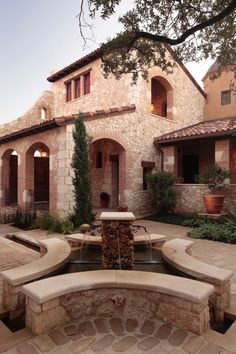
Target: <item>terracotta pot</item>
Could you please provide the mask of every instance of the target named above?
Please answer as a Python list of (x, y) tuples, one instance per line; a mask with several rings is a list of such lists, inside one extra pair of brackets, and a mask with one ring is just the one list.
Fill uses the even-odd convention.
[(104, 208), (108, 208), (109, 204), (109, 200), (105, 200), (101, 199), (101, 206)]
[(211, 194), (207, 195), (204, 195), (203, 198), (206, 209), (208, 214), (220, 214), (222, 209), (225, 196), (226, 195), (218, 195)]
[(127, 212), (128, 211), (128, 207), (126, 206), (119, 206), (117, 209), (117, 211), (122, 212)]

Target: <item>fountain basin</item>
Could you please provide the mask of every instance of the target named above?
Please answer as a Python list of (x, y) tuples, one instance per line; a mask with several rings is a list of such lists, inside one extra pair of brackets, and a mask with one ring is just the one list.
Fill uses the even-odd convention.
[(213, 286), (192, 280), (164, 274), (117, 270), (102, 270), (86, 272), (67, 274), (41, 280), (23, 286), (22, 290), (26, 297), (26, 326), (35, 334), (41, 334), (57, 325), (72, 321), (77, 318), (89, 317), (93, 315), (114, 317), (131, 314), (135, 317), (159, 318), (166, 322), (200, 335), (209, 327), (209, 313), (208, 302), (209, 296), (215, 291)]

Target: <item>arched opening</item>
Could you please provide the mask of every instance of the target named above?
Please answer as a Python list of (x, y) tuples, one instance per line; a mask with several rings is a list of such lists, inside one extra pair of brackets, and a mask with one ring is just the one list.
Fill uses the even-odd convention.
[(47, 119), (46, 118), (47, 109), (43, 107), (42, 109), (41, 107), (41, 114), (40, 118), (43, 120)]
[(167, 119), (172, 119), (173, 117), (173, 90), (171, 86), (168, 82), (167, 80), (162, 77), (158, 76), (151, 78), (151, 113), (159, 116), (169, 118)]
[(33, 203), (34, 209), (39, 209), (48, 210), (49, 206), (49, 193), (50, 185), (49, 181), (50, 177), (49, 168), (49, 148), (44, 144), (39, 142), (32, 145), (28, 150), (26, 156), (26, 178), (27, 198), (31, 208)]
[(126, 151), (119, 143), (111, 139), (105, 138), (94, 141), (91, 145), (91, 168), (92, 190), (92, 199), (94, 207), (100, 207), (101, 205), (100, 196), (102, 192), (108, 193), (110, 198), (109, 205), (110, 208), (116, 208), (120, 203), (124, 203), (125, 177)]
[(17, 205), (18, 201), (18, 155), (16, 151), (12, 149), (9, 149), (3, 154), (2, 159), (2, 171), (1, 175), (2, 179), (2, 205)]

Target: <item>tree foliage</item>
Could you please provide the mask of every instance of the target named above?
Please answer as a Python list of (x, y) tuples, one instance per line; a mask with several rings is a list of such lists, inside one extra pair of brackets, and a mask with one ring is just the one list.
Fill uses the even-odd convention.
[[(217, 60), (220, 64), (229, 65), (235, 64), (236, 39), (236, 21), (235, 17), (236, 1), (232, 0), (153, 0), (133, 0), (133, 6), (129, 11), (119, 18), (119, 22), (123, 25), (124, 30), (111, 40), (101, 46), (103, 54), (102, 59), (105, 76), (112, 73), (118, 78), (127, 73), (131, 73), (135, 82), (140, 75), (147, 80), (148, 68), (157, 65), (167, 72), (171, 72), (175, 62), (171, 57), (165, 54), (167, 47), (171, 46), (176, 54), (183, 62), (198, 61), (210, 57)], [(98, 13), (105, 20), (111, 17), (121, 3), (121, 0), (81, 0), (79, 17), (81, 33), (84, 37), (84, 30), (88, 23), (84, 19), (84, 7), (86, 2), (88, 6), (89, 15), (93, 20)]]
[(85, 126), (81, 116), (76, 118), (73, 133), (74, 147), (74, 151), (71, 165), (74, 171), (74, 175), (73, 180), (75, 202), (74, 207), (74, 212), (72, 216), (72, 220), (75, 226), (79, 226), (85, 223), (90, 223), (94, 220), (94, 216), (92, 211), (91, 196), (91, 182), (89, 165), (89, 161), (88, 138), (86, 132)]

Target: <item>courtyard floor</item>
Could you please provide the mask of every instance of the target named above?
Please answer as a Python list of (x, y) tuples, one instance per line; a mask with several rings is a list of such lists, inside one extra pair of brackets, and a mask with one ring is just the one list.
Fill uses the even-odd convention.
[[(139, 323), (133, 318), (118, 318), (114, 319), (102, 318), (91, 318), (87, 321), (77, 322), (58, 327), (43, 335), (34, 337), (26, 328), (13, 334), (0, 322), (0, 353), (15, 354), (27, 354), (54, 353), (61, 354), (84, 353), (114, 353), (121, 352), (133, 354), (146, 353), (158, 354), (167, 353), (178, 354), (182, 353), (223, 354), (236, 353), (236, 324), (232, 325), (224, 336), (211, 330), (207, 331), (203, 336), (196, 336), (192, 334), (164, 324), (160, 321), (147, 320)], [(63, 235), (53, 234), (48, 235), (47, 232), (39, 230), (27, 231), (16, 229), (8, 225), (0, 225), (0, 272), (29, 262), (40, 257), (38, 253), (3, 237), (8, 233), (20, 233), (37, 240), (52, 237), (64, 237)], [(222, 243), (205, 240), (194, 240), (195, 242), (192, 248), (192, 255), (204, 262), (234, 271), (231, 283), (231, 312), (236, 313), (236, 245)], [(186, 238), (188, 228), (180, 226), (164, 224), (145, 220), (139, 220), (135, 222), (148, 228), (149, 233), (155, 233), (165, 235), (168, 239), (179, 238)], [(2, 283), (0, 274), (0, 297), (2, 288)], [(0, 302), (0, 315), (3, 310)]]

